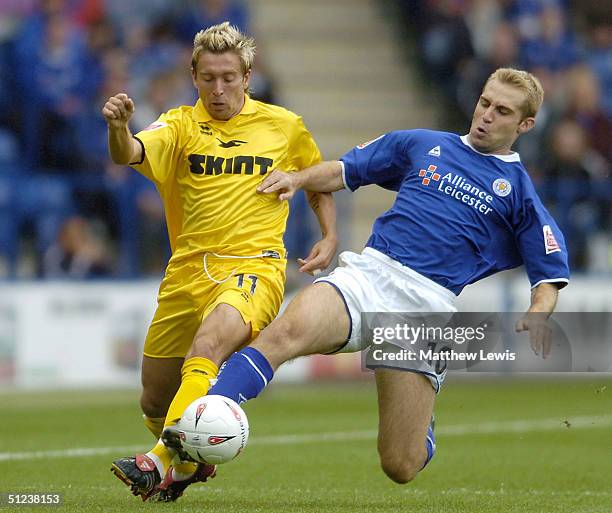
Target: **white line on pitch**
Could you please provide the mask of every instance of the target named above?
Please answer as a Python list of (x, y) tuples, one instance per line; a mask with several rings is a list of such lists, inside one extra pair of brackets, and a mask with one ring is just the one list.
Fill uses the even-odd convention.
[[(601, 428), (612, 426), (612, 415), (586, 416), (569, 418), (563, 421), (557, 418), (530, 420), (487, 422), (476, 424), (441, 426), (436, 429), (436, 434), (442, 437), (462, 436), (480, 434), (521, 433), (575, 429)], [(128, 446), (99, 447), (64, 449), (26, 452), (0, 452), (0, 462), (8, 461), (62, 458), (85, 457), (112, 454), (132, 454), (146, 449), (145, 445), (130, 445)], [(249, 445), (289, 445), (319, 442), (354, 441), (376, 438), (377, 433), (374, 429), (362, 431), (352, 431), (283, 435), (277, 435), (254, 437), (249, 441)]]

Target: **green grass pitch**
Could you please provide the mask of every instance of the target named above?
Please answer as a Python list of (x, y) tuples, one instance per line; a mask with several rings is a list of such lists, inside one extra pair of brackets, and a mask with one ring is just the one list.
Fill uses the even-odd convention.
[[(431, 465), (409, 485), (397, 485), (388, 480), (378, 466), (375, 437), (377, 418), (374, 383), (274, 386), (262, 397), (244, 406), (251, 424), (251, 439), (245, 452), (236, 460), (221, 467), (217, 477), (208, 484), (192, 486), (176, 504), (143, 503), (109, 472), (110, 460), (149, 447), (152, 439), (141, 423), (137, 391), (70, 391), (31, 393), (0, 393), (2, 420), (0, 424), (0, 492), (60, 492), (65, 500), (61, 506), (0, 506), (0, 511), (71, 512), (186, 512), (227, 513), (444, 512), (460, 513), (545, 512), (581, 513), (612, 512), (612, 378), (604, 376), (570, 380), (457, 380), (450, 377), (436, 406), (438, 452)], [(52, 451), (46, 454), (32, 454), (36, 451)]]

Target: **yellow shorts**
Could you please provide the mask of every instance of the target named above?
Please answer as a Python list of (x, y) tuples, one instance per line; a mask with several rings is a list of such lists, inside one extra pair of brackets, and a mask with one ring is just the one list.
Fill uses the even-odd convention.
[[(245, 323), (251, 323), (251, 340), (276, 317), (282, 302), (284, 289), (286, 260), (267, 258), (239, 259), (222, 259), (209, 255), (206, 260), (208, 275), (205, 270), (202, 256), (194, 257), (169, 264), (159, 290), (158, 299), (158, 306), (147, 334), (144, 347), (144, 355), (157, 358), (184, 357), (190, 348), (195, 335), (203, 320), (218, 305), (222, 303), (229, 304), (239, 311)], [(224, 283), (217, 283), (211, 279), (209, 275), (216, 280)]]

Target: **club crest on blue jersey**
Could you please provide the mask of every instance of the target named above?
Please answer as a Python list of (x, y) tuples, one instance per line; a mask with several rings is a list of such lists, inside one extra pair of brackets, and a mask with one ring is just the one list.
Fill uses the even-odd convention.
[(509, 195), (512, 189), (511, 183), (506, 179), (502, 178), (498, 178), (493, 182), (492, 187), (493, 191), (496, 195), (500, 197), (504, 197)]

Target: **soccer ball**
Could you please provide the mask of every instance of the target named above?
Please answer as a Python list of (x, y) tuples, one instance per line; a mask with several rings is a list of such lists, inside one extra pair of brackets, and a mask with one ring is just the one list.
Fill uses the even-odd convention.
[(249, 425), (245, 412), (234, 400), (218, 395), (209, 395), (197, 399), (188, 406), (176, 426), (183, 450), (197, 462), (212, 464), (220, 464), (228, 462), (237, 456), (246, 446), (249, 433)]

